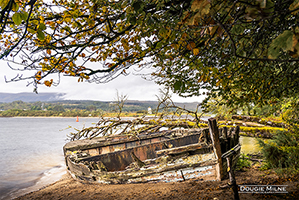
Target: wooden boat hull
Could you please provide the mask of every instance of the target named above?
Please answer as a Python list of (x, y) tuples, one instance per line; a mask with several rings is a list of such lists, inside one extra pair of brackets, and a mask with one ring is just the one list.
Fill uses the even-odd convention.
[(240, 154), (240, 149), (238, 128), (229, 130), (225, 129), (219, 129), (220, 137), (214, 139), (209, 129), (178, 130), (168, 131), (164, 131), (136, 137), (129, 137), (125, 135), (120, 135), (100, 138), (96, 139), (75, 141), (68, 143), (64, 146), (64, 153), (68, 170), (73, 177), (80, 180), (85, 180), (93, 182), (112, 184), (127, 183), (162, 182), (171, 182), (182, 181), (190, 179), (211, 180), (221, 180), (227, 176), (226, 169), (226, 162), (215, 149), (214, 142), (220, 143), (221, 153), (222, 154), (233, 148), (237, 150), (233, 157), (233, 166)]

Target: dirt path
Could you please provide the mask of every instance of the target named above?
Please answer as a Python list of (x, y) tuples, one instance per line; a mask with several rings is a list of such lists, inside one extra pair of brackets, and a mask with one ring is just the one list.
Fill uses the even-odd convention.
[[(231, 189), (222, 189), (218, 186), (228, 184), (228, 179), (221, 182), (215, 181), (204, 182), (199, 180), (191, 180), (183, 182), (169, 183), (158, 183), (136, 184), (113, 185), (93, 184), (75, 181), (68, 173), (61, 180), (35, 192), (33, 192), (16, 199), (66, 199), (109, 199), (113, 200), (118, 199), (124, 200), (129, 199), (146, 199), (168, 199), (211, 199), (215, 200), (219, 199), (233, 199), (233, 194)], [(290, 180), (279, 179), (272, 171), (260, 171), (257, 169), (251, 169), (244, 172), (236, 172), (237, 185), (288, 185), (287, 188), (288, 194), (240, 194), (240, 199), (250, 200), (255, 199), (296, 199), (299, 195), (299, 182), (298, 177)]]

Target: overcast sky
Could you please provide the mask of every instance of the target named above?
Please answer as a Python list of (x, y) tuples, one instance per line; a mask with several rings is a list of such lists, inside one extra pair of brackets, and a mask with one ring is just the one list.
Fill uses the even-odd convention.
[[(80, 100), (86, 100), (109, 101), (115, 100), (117, 91), (119, 94), (128, 95), (128, 100), (157, 100), (156, 94), (157, 96), (159, 93), (159, 88), (163, 88), (152, 81), (145, 80), (140, 76), (131, 74), (127, 76), (120, 76), (108, 83), (104, 84), (99, 84), (83, 82), (78, 83), (77, 80), (79, 79), (72, 77), (62, 77), (59, 86), (55, 87), (47, 87), (43, 85), (38, 88), (39, 93), (49, 92), (66, 93), (65, 99)], [(12, 78), (18, 74), (27, 73), (25, 72), (20, 72), (11, 70), (7, 65), (6, 62), (0, 61), (1, 68), (0, 85), (0, 92), (12, 93), (29, 92), (33, 92), (33, 86), (26, 87), (28, 81), (22, 81), (7, 83), (6, 84), (4, 76), (6, 75), (7, 79)], [(172, 97), (173, 101), (178, 102), (201, 102), (204, 97), (183, 98), (173, 94)]]

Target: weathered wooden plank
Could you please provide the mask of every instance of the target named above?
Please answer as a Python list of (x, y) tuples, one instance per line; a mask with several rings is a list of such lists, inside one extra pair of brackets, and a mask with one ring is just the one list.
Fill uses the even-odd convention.
[(226, 157), (228, 169), (229, 174), (230, 186), (232, 187), (234, 194), (234, 200), (239, 200), (238, 188), (237, 186), (235, 177), (233, 168), (232, 163), (232, 156), (228, 156), (230, 157)]
[(236, 126), (235, 131), (235, 139), (234, 140), (235, 144), (238, 144), (239, 142), (239, 137), (240, 127), (238, 126)]
[(230, 156), (236, 153), (240, 150), (241, 146), (242, 145), (238, 144), (232, 148), (228, 151), (223, 154), (222, 157), (223, 158), (229, 157)]
[(221, 155), (222, 157), (221, 148), (219, 137), (219, 133), (216, 119), (214, 118), (209, 118), (208, 121), (209, 128), (211, 140), (212, 140), (213, 147), (215, 154), (217, 161), (218, 159), (218, 164), (216, 169), (218, 170), (217, 179), (218, 180), (222, 180), (224, 176), (222, 164), (222, 160)]
[[(96, 148), (118, 144), (128, 143), (129, 142), (133, 142), (137, 140), (140, 141), (146, 140), (154, 138), (157, 138), (170, 135), (177, 132), (177, 130), (171, 130), (169, 131), (163, 131), (146, 135), (139, 135), (137, 139), (137, 137), (128, 137), (128, 135), (107, 136), (98, 138), (95, 138), (91, 140), (89, 139), (71, 141), (64, 145), (63, 150), (64, 148), (64, 152), (69, 151), (84, 150)], [(199, 129), (194, 129), (190, 131), (188, 130), (183, 130), (180, 132), (185, 133), (190, 132), (188, 133), (192, 134), (197, 132), (201, 130)]]
[(222, 130), (222, 134), (225, 140), (226, 138), (227, 140), (227, 127), (224, 127), (222, 128), (223, 132)]
[(166, 149), (156, 151), (157, 155), (160, 155), (165, 153), (165, 154), (169, 155), (173, 155), (182, 153), (186, 152), (193, 151), (200, 149), (209, 148), (212, 146), (210, 145), (205, 145), (201, 143), (195, 143), (197, 144), (192, 144), (179, 147)]

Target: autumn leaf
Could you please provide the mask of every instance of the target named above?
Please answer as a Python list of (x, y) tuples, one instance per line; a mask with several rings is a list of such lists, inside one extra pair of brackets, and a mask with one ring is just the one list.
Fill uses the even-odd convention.
[(194, 42), (190, 42), (189, 44), (188, 42), (187, 49), (191, 51), (193, 49), (197, 46), (196, 45)]
[(208, 0), (194, 0), (191, 6), (191, 10), (194, 11), (199, 11), (199, 12), (207, 14), (208, 12), (209, 7), (210, 9), (210, 4)]
[(10, 0), (2, 0), (0, 1), (0, 5), (2, 9), (2, 10), (6, 7)]
[(41, 73), (43, 72), (39, 71), (38, 71), (35, 76), (36, 81), (37, 80), (41, 80)]
[(195, 56), (199, 54), (199, 52), (200, 52), (198, 48), (194, 48), (193, 51), (193, 53)]
[[(295, 0), (289, 7), (289, 10), (294, 10), (298, 8), (299, 6), (299, 0)], [(295, 12), (292, 13), (295, 14), (299, 11), (295, 11)]]
[(53, 79), (49, 80), (51, 81), (46, 80), (45, 82), (44, 80), (44, 84), (48, 87), (52, 87), (51, 86), (53, 82)]

